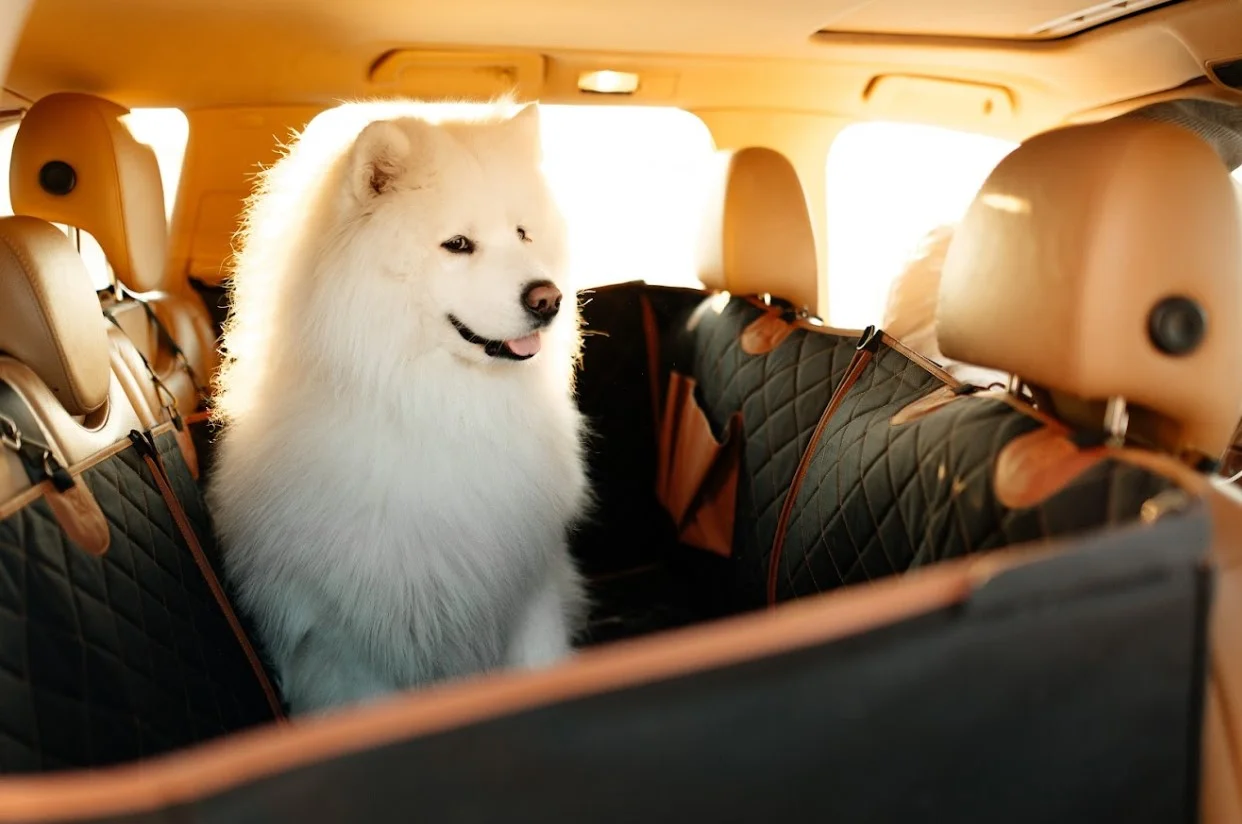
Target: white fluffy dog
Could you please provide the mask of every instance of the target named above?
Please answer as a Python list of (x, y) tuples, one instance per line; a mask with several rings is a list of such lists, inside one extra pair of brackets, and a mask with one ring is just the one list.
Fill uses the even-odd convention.
[(509, 117), (500, 105), (484, 118), (438, 122), (403, 116), (350, 126), (355, 109), (315, 121), (263, 178), (248, 210), (233, 280), (233, 315), (225, 334), (226, 360), (215, 405), (224, 430), (208, 495), (225, 552), (225, 570), (244, 611), (252, 616), (293, 714), (312, 712), (499, 667), (543, 667), (565, 657), (586, 610), (581, 583), (567, 551), (567, 531), (588, 502), (580, 421), (573, 395), (573, 368), (579, 349), (578, 306), (566, 282), (566, 230), (542, 174), (538, 108), (530, 105)]

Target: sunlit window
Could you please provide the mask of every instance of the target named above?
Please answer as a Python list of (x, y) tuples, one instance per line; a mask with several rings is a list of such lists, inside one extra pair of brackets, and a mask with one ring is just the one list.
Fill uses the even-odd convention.
[(174, 210), (188, 136), (188, 119), (181, 110), (173, 108), (141, 108), (132, 110), (125, 117), (125, 124), (137, 140), (151, 147), (156, 156), (163, 184), (166, 213), (170, 222)]
[[(542, 105), (541, 116), (546, 175), (569, 224), (570, 255), (575, 286), (586, 287), (639, 279), (659, 285), (701, 286), (696, 275), (697, 242), (703, 211), (704, 175), (709, 171), (715, 145), (705, 123), (684, 110), (654, 107)], [(350, 104), (319, 116), (351, 123), (408, 113), (411, 107), (391, 104)], [(415, 110), (429, 117), (442, 117), (477, 107), (467, 104), (423, 104)]]
[(13, 121), (0, 125), (0, 170), (3, 174), (3, 178), (0, 182), (0, 216), (5, 216), (13, 214), (8, 182), (9, 163), (18, 126), (18, 121)]
[(993, 168), (1017, 145), (1010, 141), (916, 124), (875, 122), (850, 125), (835, 138), (827, 159), (828, 265), (829, 323), (840, 327), (859, 328), (881, 322), (890, 285), (927, 234), (937, 226), (958, 221)]

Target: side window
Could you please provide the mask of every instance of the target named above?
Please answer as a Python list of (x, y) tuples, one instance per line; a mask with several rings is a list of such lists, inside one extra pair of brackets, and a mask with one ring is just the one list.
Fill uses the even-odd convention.
[(188, 137), (188, 120), (184, 112), (175, 108), (141, 108), (132, 110), (125, 118), (125, 124), (137, 140), (151, 147), (156, 156), (163, 184), (166, 213), (170, 224), (174, 211)]
[(9, 163), (18, 126), (20, 121), (15, 120), (0, 123), (0, 172), (4, 176), (0, 180), (0, 216), (8, 216), (13, 214), (8, 183)]
[[(586, 288), (639, 279), (655, 284), (697, 287), (697, 246), (702, 215), (704, 175), (710, 168), (715, 146), (708, 128), (699, 118), (681, 109), (662, 107), (556, 105), (540, 105), (546, 175), (568, 223), (571, 264), (576, 288)], [(349, 104), (319, 115), (351, 124), (356, 113), (365, 114), (364, 120), (396, 116), (409, 107), (382, 104)], [(416, 112), (435, 118), (474, 108), (471, 104), (416, 104)]]
[[(150, 146), (155, 153), (160, 170), (164, 190), (167, 216), (171, 221), (188, 134), (188, 122), (183, 112), (177, 109), (133, 109), (124, 121), (137, 140)], [(97, 291), (111, 288), (114, 279), (105, 255), (95, 238), (88, 233), (62, 224), (56, 224), (77, 246), (91, 276), (92, 284)], [(0, 125), (0, 215), (14, 214), (8, 188), (9, 163), (19, 120)]]
[(588, 287), (640, 279), (657, 285), (701, 287), (697, 274), (698, 242), (703, 211), (703, 181), (714, 155), (715, 145), (707, 126), (697, 117), (680, 109), (620, 106), (543, 106), (545, 171), (569, 223), (572, 264), (577, 285)]
[(890, 286), (932, 229), (959, 221), (990, 172), (1017, 144), (995, 138), (916, 124), (881, 122), (856, 123), (843, 129), (833, 143), (826, 162), (829, 323), (854, 329), (881, 322)]

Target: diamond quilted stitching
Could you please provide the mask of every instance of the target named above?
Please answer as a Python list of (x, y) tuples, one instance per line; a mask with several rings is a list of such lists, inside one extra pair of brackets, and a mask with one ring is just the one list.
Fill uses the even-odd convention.
[(784, 498), (811, 435), (836, 386), (842, 379), (855, 350), (856, 338), (796, 328), (776, 350), (762, 355), (749, 355), (741, 350), (740, 333), (764, 311), (745, 300), (731, 299), (719, 313), (707, 311), (693, 331), (677, 333), (674, 343), (679, 367), (695, 377), (698, 384), (698, 400), (717, 435), (721, 434), (729, 417), (739, 409), (743, 414), (744, 438), (734, 537), (734, 553), (739, 566), (740, 585), (754, 598), (764, 591), (768, 555)]
[(5, 641), (0, 658), (0, 769), (11, 772), (100, 765), (147, 756), (267, 720), (270, 712), (246, 661), (174, 526), (151, 475), (132, 448), (87, 471), (83, 477), (108, 519), (112, 543), (104, 558), (93, 558), (75, 547), (59, 528), (45, 500), (39, 499), (0, 523), (0, 635)]
[(873, 365), (854, 387), (831, 420), (811, 462), (789, 528), (778, 574), (778, 598), (784, 600), (890, 575), (958, 556), (1135, 519), (1144, 501), (1173, 483), (1131, 465), (1104, 460), (1038, 507), (1012, 511), (997, 502), (991, 482), (996, 457), (1007, 442), (1038, 427), (1038, 422), (1000, 401), (966, 397), (910, 423), (892, 427), (891, 416), (931, 388), (917, 377), (926, 372), (897, 352), (882, 348)]

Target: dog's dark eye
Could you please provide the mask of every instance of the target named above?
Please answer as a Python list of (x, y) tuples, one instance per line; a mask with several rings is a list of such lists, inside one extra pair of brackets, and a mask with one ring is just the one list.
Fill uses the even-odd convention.
[(520, 241), (524, 242), (528, 242), (532, 241), (524, 227), (519, 226), (517, 229), (517, 235)]
[(475, 245), (473, 241), (463, 236), (459, 235), (451, 238), (441, 244), (441, 247), (450, 252), (456, 254), (472, 254), (475, 250)]

